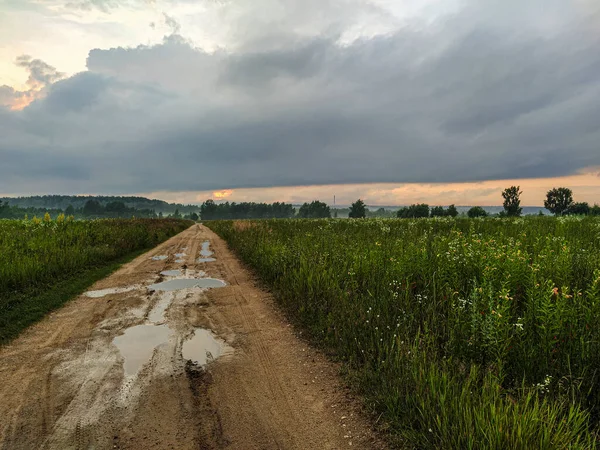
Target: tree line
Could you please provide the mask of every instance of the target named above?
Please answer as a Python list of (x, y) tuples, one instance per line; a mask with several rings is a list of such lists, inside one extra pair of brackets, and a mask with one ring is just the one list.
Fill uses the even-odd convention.
[[(162, 217), (162, 212), (157, 213), (152, 209), (137, 209), (133, 207), (128, 207), (124, 202), (116, 201), (110, 202), (104, 205), (94, 199), (90, 199), (85, 202), (82, 207), (78, 208), (69, 205), (65, 208), (23, 207), (12, 205), (5, 201), (0, 201), (0, 218), (7, 219), (18, 219), (38, 217), (43, 217), (47, 212), (51, 217), (56, 217), (62, 214), (79, 219), (114, 218), (128, 218), (132, 217), (145, 218), (158, 218)], [(177, 210), (173, 216), (179, 218), (183, 217)], [(198, 215), (194, 213), (190, 213), (193, 215), (198, 219)], [(185, 218), (191, 218), (189, 213)]]
[[(560, 187), (548, 190), (544, 203), (544, 207), (553, 214), (557, 216), (572, 215), (589, 215), (600, 216), (600, 205), (591, 206), (586, 202), (574, 202), (572, 190), (565, 187)], [(425, 203), (402, 207), (396, 213), (397, 218), (455, 217), (460, 215), (454, 204), (447, 208), (436, 206), (431, 207)], [(497, 216), (502, 217), (519, 217), (522, 213), (521, 201), (520, 197), (522, 193), (519, 186), (512, 186), (502, 191), (503, 209)], [(348, 215), (351, 218), (366, 218), (368, 213), (363, 200), (359, 199), (351, 205)], [(469, 218), (485, 217), (489, 215), (481, 206), (475, 206), (466, 211)]]

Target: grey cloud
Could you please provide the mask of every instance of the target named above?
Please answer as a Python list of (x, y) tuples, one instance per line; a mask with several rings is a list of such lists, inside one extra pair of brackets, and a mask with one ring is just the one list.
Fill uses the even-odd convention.
[(194, 47), (176, 34), (159, 45), (91, 51), (87, 60), (88, 72), (52, 84), (45, 99), (39, 100), (21, 112), (9, 113), (14, 122), (0, 130), (7, 138), (0, 142), (0, 157), (11, 159), (10, 175), (0, 166), (0, 192), (21, 192), (32, 183), (25, 164), (51, 157), (54, 164), (48, 170), (36, 172), (35, 182), (49, 190), (84, 192), (135, 192), (165, 190), (198, 190), (286, 185), (386, 182), (454, 182), (567, 175), (600, 162), (597, 145), (600, 139), (600, 82), (595, 75), (600, 67), (600, 35), (591, 22), (595, 20), (590, 11), (570, 11), (557, 2), (532, 1), (514, 29), (507, 11), (517, 3), (492, 1), (491, 11), (475, 1), (453, 16), (424, 27), (404, 27), (391, 34), (339, 44), (339, 33), (296, 34), (266, 46), (208, 53)]

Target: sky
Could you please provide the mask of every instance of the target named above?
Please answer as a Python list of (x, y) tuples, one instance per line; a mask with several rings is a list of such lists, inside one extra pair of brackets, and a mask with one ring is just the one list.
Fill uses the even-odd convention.
[(500, 205), (502, 188), (520, 184), (525, 205), (541, 205), (546, 191), (555, 186), (572, 187), (576, 201), (600, 202), (600, 3), (596, 0), (191, 0), (0, 0), (0, 196), (54, 193), (75, 194), (136, 194), (189, 203), (212, 198), (233, 201), (288, 201), (296, 203), (318, 199), (346, 204), (360, 197), (371, 205), (393, 205), (423, 202), (433, 204)]

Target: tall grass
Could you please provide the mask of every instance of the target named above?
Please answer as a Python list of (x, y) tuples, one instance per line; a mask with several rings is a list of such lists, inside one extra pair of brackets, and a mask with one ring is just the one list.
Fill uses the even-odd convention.
[[(25, 327), (68, 299), (65, 295), (55, 296), (46, 294), (60, 283), (84, 276), (89, 278), (92, 270), (106, 267), (128, 255), (154, 246), (188, 227), (191, 222), (183, 220), (165, 219), (115, 219), (84, 221), (65, 220), (62, 215), (58, 220), (52, 220), (48, 217), (44, 220), (0, 220), (0, 343), (5, 342)], [(63, 283), (60, 290), (64, 293), (72, 292)]]
[(596, 448), (600, 410), (600, 219), (534, 217), (518, 219), (334, 220), (236, 221), (208, 223), (274, 290), (280, 302), (313, 337), (345, 361), (353, 380), (371, 405), (386, 418), (395, 436), (406, 446), (417, 448), (464, 448), (517, 449), (540, 448)]

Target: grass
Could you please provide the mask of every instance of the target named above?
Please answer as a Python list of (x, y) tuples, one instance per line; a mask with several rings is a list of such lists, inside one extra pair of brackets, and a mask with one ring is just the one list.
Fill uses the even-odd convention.
[(224, 221), (208, 223), (272, 289), (289, 314), (308, 330), (312, 338), (342, 359), (351, 378), (372, 408), (385, 419), (395, 439), (406, 448), (528, 449), (597, 448), (600, 413), (600, 219), (531, 217), (518, 219), (315, 220)]
[(128, 261), (188, 227), (190, 222), (181, 220), (127, 219), (76, 221), (24, 221), (0, 220), (0, 254), (4, 257), (0, 262), (0, 345), (8, 343), (24, 329), (85, 290), (96, 281), (106, 276)]

